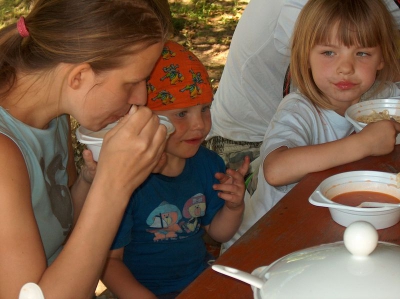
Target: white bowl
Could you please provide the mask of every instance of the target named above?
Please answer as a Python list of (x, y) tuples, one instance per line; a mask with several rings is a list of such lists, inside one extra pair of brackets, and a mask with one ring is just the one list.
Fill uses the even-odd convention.
[(96, 161), (98, 161), (99, 156), (104, 137), (108, 131), (114, 127), (117, 123), (116, 122), (111, 124), (110, 124), (101, 130), (97, 131), (92, 131), (80, 126), (76, 129), (76, 134), (77, 140), (81, 143), (86, 145), (88, 149), (92, 151), (93, 159)]
[[(372, 114), (374, 111), (378, 113), (386, 110), (388, 111), (390, 115), (399, 116), (400, 118), (400, 98), (390, 98), (386, 99), (378, 99), (360, 102), (351, 106), (346, 110), (345, 114), (345, 118), (350, 121), (353, 125), (357, 133), (361, 131), (367, 124), (362, 122), (357, 121), (358, 117)], [(400, 133), (396, 139), (396, 144), (400, 144)]]
[(394, 225), (400, 221), (400, 207), (363, 208), (354, 207), (340, 204), (330, 200), (340, 194), (355, 191), (370, 191), (384, 193), (400, 199), (400, 188), (397, 187), (396, 174), (374, 171), (353, 171), (351, 172), (346, 172), (331, 176), (323, 181), (319, 185), (309, 198), (309, 202), (314, 205), (324, 207), (328, 207), (334, 221), (341, 225), (346, 227), (356, 221), (366, 221), (370, 223), (377, 229), (383, 229)]
[[(92, 131), (85, 128), (81, 126), (78, 127), (76, 131), (76, 136), (79, 142), (86, 145), (88, 149), (92, 151), (94, 161), (98, 161), (99, 156), (104, 137), (108, 131), (114, 127), (118, 123), (116, 122), (111, 124), (110, 124), (101, 130), (97, 131)], [(175, 130), (175, 128), (166, 116), (159, 115), (160, 123), (161, 124), (167, 127), (167, 139)]]

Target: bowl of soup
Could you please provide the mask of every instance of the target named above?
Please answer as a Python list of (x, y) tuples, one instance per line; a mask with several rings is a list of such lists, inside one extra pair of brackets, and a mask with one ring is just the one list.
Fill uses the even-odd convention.
[[(359, 132), (368, 124), (372, 122), (376, 122), (382, 120), (391, 120), (395, 121), (400, 122), (400, 98), (390, 98), (386, 99), (378, 99), (360, 102), (351, 106), (346, 110), (345, 114), (345, 118), (354, 125), (355, 132)], [(400, 144), (400, 133), (396, 139), (396, 144)]]
[(366, 221), (370, 223), (377, 229), (383, 229), (394, 225), (400, 221), (400, 207), (390, 207), (368, 208), (357, 207), (363, 202), (375, 202), (392, 203), (396, 204), (400, 203), (400, 175), (385, 172), (373, 171), (352, 171), (334, 175), (322, 181), (309, 198), (309, 202), (314, 205), (328, 208), (333, 220), (337, 223), (346, 227), (356, 221)]

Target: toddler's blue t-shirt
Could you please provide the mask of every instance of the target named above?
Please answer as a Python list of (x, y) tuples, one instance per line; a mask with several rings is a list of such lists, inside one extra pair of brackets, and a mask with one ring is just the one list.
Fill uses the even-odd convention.
[(138, 281), (157, 295), (183, 290), (190, 283), (205, 269), (204, 259), (206, 255), (206, 249), (202, 237), (204, 232), (202, 226), (210, 224), (214, 216), (224, 206), (224, 200), (220, 199), (212, 187), (214, 183), (219, 183), (214, 176), (217, 172), (225, 172), (225, 166), (223, 160), (215, 153), (201, 146), (195, 156), (186, 160), (183, 172), (178, 177), (169, 177), (158, 174), (151, 174), (148, 178), (133, 194), (112, 247), (114, 249), (124, 247), (124, 262)]

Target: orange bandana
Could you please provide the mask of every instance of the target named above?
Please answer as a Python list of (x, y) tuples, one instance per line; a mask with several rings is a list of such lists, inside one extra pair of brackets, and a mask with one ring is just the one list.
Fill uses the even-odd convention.
[(195, 55), (176, 42), (168, 41), (164, 46), (161, 56), (155, 66), (147, 83), (147, 88), (148, 96), (147, 105), (150, 109), (155, 111), (179, 109), (212, 102), (213, 94), (206, 68)]

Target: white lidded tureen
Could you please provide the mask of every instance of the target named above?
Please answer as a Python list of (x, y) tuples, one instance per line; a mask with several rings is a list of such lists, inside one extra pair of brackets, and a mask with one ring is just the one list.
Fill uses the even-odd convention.
[(313, 247), (292, 253), (276, 261), (269, 266), (257, 268), (251, 274), (235, 269), (219, 265), (213, 265), (212, 268), (216, 271), (243, 281), (252, 285), (255, 299), (285, 299), (289, 298), (320, 299), (344, 299), (348, 298), (355, 299), (374, 299), (381, 298), (390, 299), (400, 298), (400, 246), (384, 242), (378, 242), (378, 235), (376, 230), (369, 222), (357, 221), (348, 226), (344, 234), (344, 241)]

